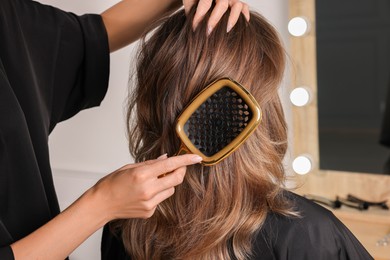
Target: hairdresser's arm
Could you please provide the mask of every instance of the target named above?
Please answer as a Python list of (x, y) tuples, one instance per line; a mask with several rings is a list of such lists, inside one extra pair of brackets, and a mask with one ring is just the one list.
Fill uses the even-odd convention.
[[(183, 5), (187, 12), (193, 5), (198, 4), (197, 12), (194, 21), (194, 28), (203, 18), (212, 5), (212, 0), (127, 0), (123, 0), (102, 13), (102, 17), (108, 34), (110, 50), (112, 52), (121, 48), (137, 40), (152, 23), (163, 16), (171, 13)], [(209, 21), (209, 25), (208, 34), (213, 29), (222, 16), (230, 6), (231, 10), (227, 31), (229, 31), (235, 24), (241, 12), (249, 19), (249, 10), (246, 4), (238, 0), (216, 0), (216, 4)]]
[(181, 1), (175, 0), (123, 0), (102, 13), (102, 17), (108, 34), (110, 50), (111, 52), (119, 49), (137, 40), (144, 32), (146, 28), (152, 24), (152, 22), (158, 19), (164, 15), (173, 12), (181, 6)]
[[(187, 165), (198, 163), (200, 157), (193, 155), (180, 156), (151, 161), (139, 164), (127, 165), (105, 177), (85, 193), (69, 207), (52, 220), (31, 234), (11, 245), (16, 260), (31, 259), (64, 259), (87, 238), (106, 223), (114, 219), (123, 218), (148, 218), (153, 214), (157, 205), (174, 193), (174, 187), (182, 182)], [(173, 172), (160, 179), (160, 175), (169, 172)]]

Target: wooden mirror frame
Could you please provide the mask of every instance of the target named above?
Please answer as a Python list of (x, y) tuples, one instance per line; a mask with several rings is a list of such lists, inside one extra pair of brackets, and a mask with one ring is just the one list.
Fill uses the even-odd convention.
[(379, 174), (369, 174), (353, 172), (332, 171), (319, 169), (319, 149), (318, 126), (317, 101), (316, 43), (315, 20), (315, 0), (289, 0), (289, 18), (298, 17), (305, 17), (310, 24), (310, 30), (306, 35), (299, 37), (290, 36), (290, 54), (292, 66), (291, 89), (301, 86), (305, 86), (310, 89), (311, 99), (310, 104), (300, 107), (292, 106), (293, 122), (293, 148), (292, 153), (294, 158), (302, 154), (309, 155), (313, 165), (312, 171), (306, 175), (301, 176), (297, 176), (299, 189), (298, 193), (311, 193), (328, 197), (341, 196), (345, 196), (349, 193), (371, 200), (390, 200), (390, 176)]
[[(387, 200), (390, 207), (390, 176), (386, 175), (324, 170), (319, 168), (319, 148), (317, 102), (317, 77), (316, 54), (315, 9), (315, 0), (289, 0), (289, 20), (295, 17), (304, 17), (310, 24), (310, 31), (302, 37), (290, 36), (290, 48), (289, 53), (291, 60), (291, 90), (297, 87), (304, 86), (309, 89), (311, 96), (310, 104), (300, 107), (292, 106), (292, 158), (302, 155), (309, 155), (312, 162), (312, 169), (307, 175), (296, 175), (296, 192), (301, 195), (308, 194), (318, 195), (333, 199), (337, 196), (346, 197), (349, 193), (361, 198), (372, 201)], [(355, 235), (372, 255), (376, 259), (390, 259), (390, 246), (376, 246), (378, 241), (390, 232), (390, 210), (371, 208), (365, 211), (344, 207), (332, 211)]]

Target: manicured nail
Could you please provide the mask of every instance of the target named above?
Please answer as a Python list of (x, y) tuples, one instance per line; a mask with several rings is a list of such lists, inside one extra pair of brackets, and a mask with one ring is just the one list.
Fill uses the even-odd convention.
[(191, 159), (194, 163), (198, 163), (202, 161), (203, 160), (202, 157), (201, 157), (198, 155), (194, 155)]
[(211, 26), (208, 26), (207, 31), (207, 35), (208, 37), (211, 33), (213, 29)]
[(227, 29), (227, 33), (229, 33), (231, 31), (232, 27), (230, 24), (228, 24)]
[(157, 159), (158, 160), (166, 159), (167, 157), (167, 153), (164, 154), (159, 156)]

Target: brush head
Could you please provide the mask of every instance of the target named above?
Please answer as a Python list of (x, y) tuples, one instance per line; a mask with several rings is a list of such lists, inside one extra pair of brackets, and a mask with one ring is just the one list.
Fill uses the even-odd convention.
[(212, 165), (217, 163), (224, 159), (241, 145), (249, 136), (253, 132), (260, 122), (261, 114), (260, 108), (253, 96), (242, 86), (238, 83), (228, 78), (223, 78), (212, 83), (194, 98), (179, 117), (177, 121), (176, 131), (182, 142), (181, 153), (186, 152), (198, 154), (203, 158), (202, 165)]

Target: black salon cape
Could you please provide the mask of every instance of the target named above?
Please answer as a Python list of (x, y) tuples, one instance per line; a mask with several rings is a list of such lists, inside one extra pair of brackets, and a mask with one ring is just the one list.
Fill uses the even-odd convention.
[(49, 163), (48, 136), (57, 123), (70, 117), (85, 108), (99, 105), (105, 94), (108, 86), (109, 60), (108, 38), (100, 15), (90, 15), (78, 16), (29, 0), (0, 0), (0, 260), (14, 259), (9, 244), (29, 234), (51, 219), (59, 213), (59, 207), (53, 183), (52, 175)]
[[(291, 201), (297, 211), (301, 214), (300, 218), (287, 217), (271, 213), (267, 217), (263, 227), (258, 233), (253, 244), (253, 256), (249, 259), (270, 260), (283, 260), (287, 259), (294, 260), (366, 260), (373, 259), (361, 244), (345, 226), (328, 210), (296, 194), (286, 191), (284, 195), (286, 199)], [(102, 260), (130, 260), (125, 251), (121, 240), (111, 234), (107, 225), (103, 230), (102, 251)]]

